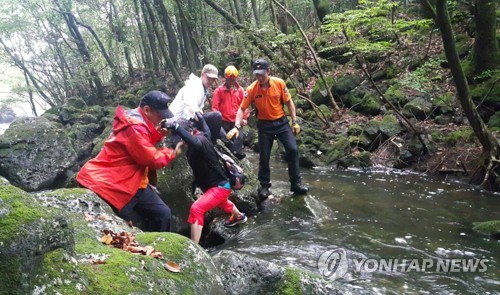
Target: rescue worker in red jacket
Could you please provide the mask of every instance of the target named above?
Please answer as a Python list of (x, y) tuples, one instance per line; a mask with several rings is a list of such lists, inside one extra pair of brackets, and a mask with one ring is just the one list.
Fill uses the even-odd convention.
[[(243, 150), (243, 132), (239, 132), (239, 135), (230, 140), (226, 140), (226, 133), (233, 129), (235, 124), (236, 114), (243, 99), (245, 90), (238, 84), (237, 80), (239, 73), (235, 66), (231, 65), (225, 68), (225, 82), (222, 86), (217, 87), (213, 94), (212, 105), (212, 111), (219, 111), (222, 115), (222, 128), (219, 137), (236, 157), (241, 160), (246, 156)], [(249, 115), (248, 108), (245, 112), (241, 125), (244, 126), (247, 124), (247, 119)]]
[(109, 204), (117, 214), (126, 221), (130, 221), (134, 213), (139, 215), (152, 231), (170, 231), (171, 210), (160, 197), (156, 189), (156, 170), (167, 165), (176, 155), (173, 149), (163, 147), (158, 149), (154, 146), (161, 141), (168, 132), (161, 129), (158, 124), (164, 119), (174, 117), (168, 108), (168, 104), (171, 100), (169, 96), (159, 91), (151, 91), (141, 98), (140, 106), (134, 109), (126, 111), (119, 105), (113, 121), (113, 130), (99, 154), (84, 165), (79, 172), (76, 179), (83, 186), (93, 191)]

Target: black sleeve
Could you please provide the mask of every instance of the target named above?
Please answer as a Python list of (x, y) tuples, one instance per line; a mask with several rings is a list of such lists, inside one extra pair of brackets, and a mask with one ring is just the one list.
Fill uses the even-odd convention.
[(179, 128), (175, 131), (189, 146), (191, 146), (196, 149), (200, 149), (202, 146), (200, 139), (192, 135), (187, 131), (183, 128), (179, 126)]
[(210, 140), (211, 138), (211, 132), (205, 120), (202, 116), (198, 117), (199, 120), (196, 122), (195, 123), (196, 128), (203, 133), (206, 138)]

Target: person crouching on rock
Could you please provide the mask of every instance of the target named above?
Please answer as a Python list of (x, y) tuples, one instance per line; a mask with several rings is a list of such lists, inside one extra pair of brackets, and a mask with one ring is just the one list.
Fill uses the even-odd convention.
[(168, 134), (168, 130), (161, 129), (159, 123), (164, 119), (174, 117), (168, 108), (168, 104), (171, 100), (167, 94), (159, 91), (149, 91), (142, 99), (138, 108), (126, 111), (119, 105), (113, 120), (113, 130), (111, 135), (107, 138), (101, 151), (96, 157), (90, 160), (82, 167), (77, 176), (78, 183), (94, 192), (111, 206), (117, 215), (129, 223), (134, 213), (138, 214), (149, 226), (148, 230), (164, 232), (170, 230), (171, 210), (160, 197), (156, 189), (156, 170), (169, 164), (176, 154), (173, 149), (163, 147), (158, 149), (154, 146)]
[(203, 191), (203, 195), (191, 205), (188, 221), (191, 225), (191, 240), (198, 244), (200, 239), (204, 223), (204, 214), (209, 211), (217, 207), (221, 208), (225, 213), (231, 213), (231, 217), (225, 222), (224, 226), (231, 227), (237, 224), (246, 222), (247, 218), (245, 214), (240, 212), (236, 206), (228, 199), (232, 191), (226, 173), (219, 160), (219, 156), (211, 140), (211, 132), (219, 132), (221, 127), (222, 117), (217, 121), (212, 121), (210, 128), (206, 123), (202, 114), (197, 111), (195, 121), (197, 129), (191, 129), (189, 121), (182, 120), (178, 122), (170, 122), (166, 121), (165, 127), (177, 133), (187, 145), (186, 157), (193, 172), (195, 184)]

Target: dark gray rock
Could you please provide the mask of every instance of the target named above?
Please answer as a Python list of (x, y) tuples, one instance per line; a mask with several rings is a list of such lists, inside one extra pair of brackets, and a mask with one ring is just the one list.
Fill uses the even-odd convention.
[(234, 294), (290, 294), (286, 292), (293, 292), (293, 294), (327, 294), (331, 295), (336, 294), (352, 294), (353, 292), (339, 283), (327, 281), (316, 274), (297, 268), (279, 266), (273, 263), (231, 251), (224, 250), (212, 257), (215, 264), (221, 273), (225, 294), (229, 295)]
[(10, 180), (11, 182), (28, 191), (34, 191), (57, 186), (64, 181), (69, 176), (65, 173), (77, 164), (77, 154), (73, 148), (72, 142), (68, 137), (62, 125), (42, 117), (36, 118), (25, 118), (15, 121), (0, 139), (0, 174)]

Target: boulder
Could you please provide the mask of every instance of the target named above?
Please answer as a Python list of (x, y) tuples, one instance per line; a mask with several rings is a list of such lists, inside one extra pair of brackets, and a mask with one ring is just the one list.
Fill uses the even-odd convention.
[(34, 191), (52, 187), (56, 187), (72, 177), (71, 169), (78, 165), (77, 160), (77, 154), (73, 147), (72, 142), (67, 135), (62, 125), (42, 117), (36, 118), (23, 118), (18, 120), (11, 124), (10, 128), (0, 137), (0, 174), (8, 179), (16, 185), (27, 191)]
[(229, 295), (234, 294), (303, 294), (337, 294), (352, 293), (348, 289), (339, 283), (327, 281), (322, 278), (318, 275), (298, 268), (290, 267), (283, 267), (263, 260), (227, 250), (224, 250), (212, 257), (215, 264), (220, 271), (224, 288), (225, 294)]
[(16, 115), (12, 108), (8, 106), (4, 105), (3, 104), (0, 108), (0, 123), (9, 123), (15, 120), (16, 119)]
[[(220, 275), (207, 252), (184, 237), (173, 233), (143, 233), (136, 228), (130, 228), (124, 221), (112, 214), (112, 210), (94, 194), (84, 189), (67, 189), (43, 192), (31, 195), (12, 186), (4, 179), (0, 178), (0, 257), (0, 294), (173, 294), (223, 294), (223, 287)], [(110, 229), (117, 233), (128, 232), (134, 235), (140, 246), (148, 246), (162, 252), (165, 259), (157, 259), (144, 255), (138, 255), (100, 242), (104, 229)], [(165, 268), (166, 260), (175, 262), (182, 268), (180, 273), (169, 272)]]
[(428, 100), (422, 97), (417, 97), (405, 104), (402, 111), (403, 115), (409, 118), (413, 117), (420, 120), (424, 120), (428, 118), (431, 114), (433, 109), (432, 108), (432, 103)]

